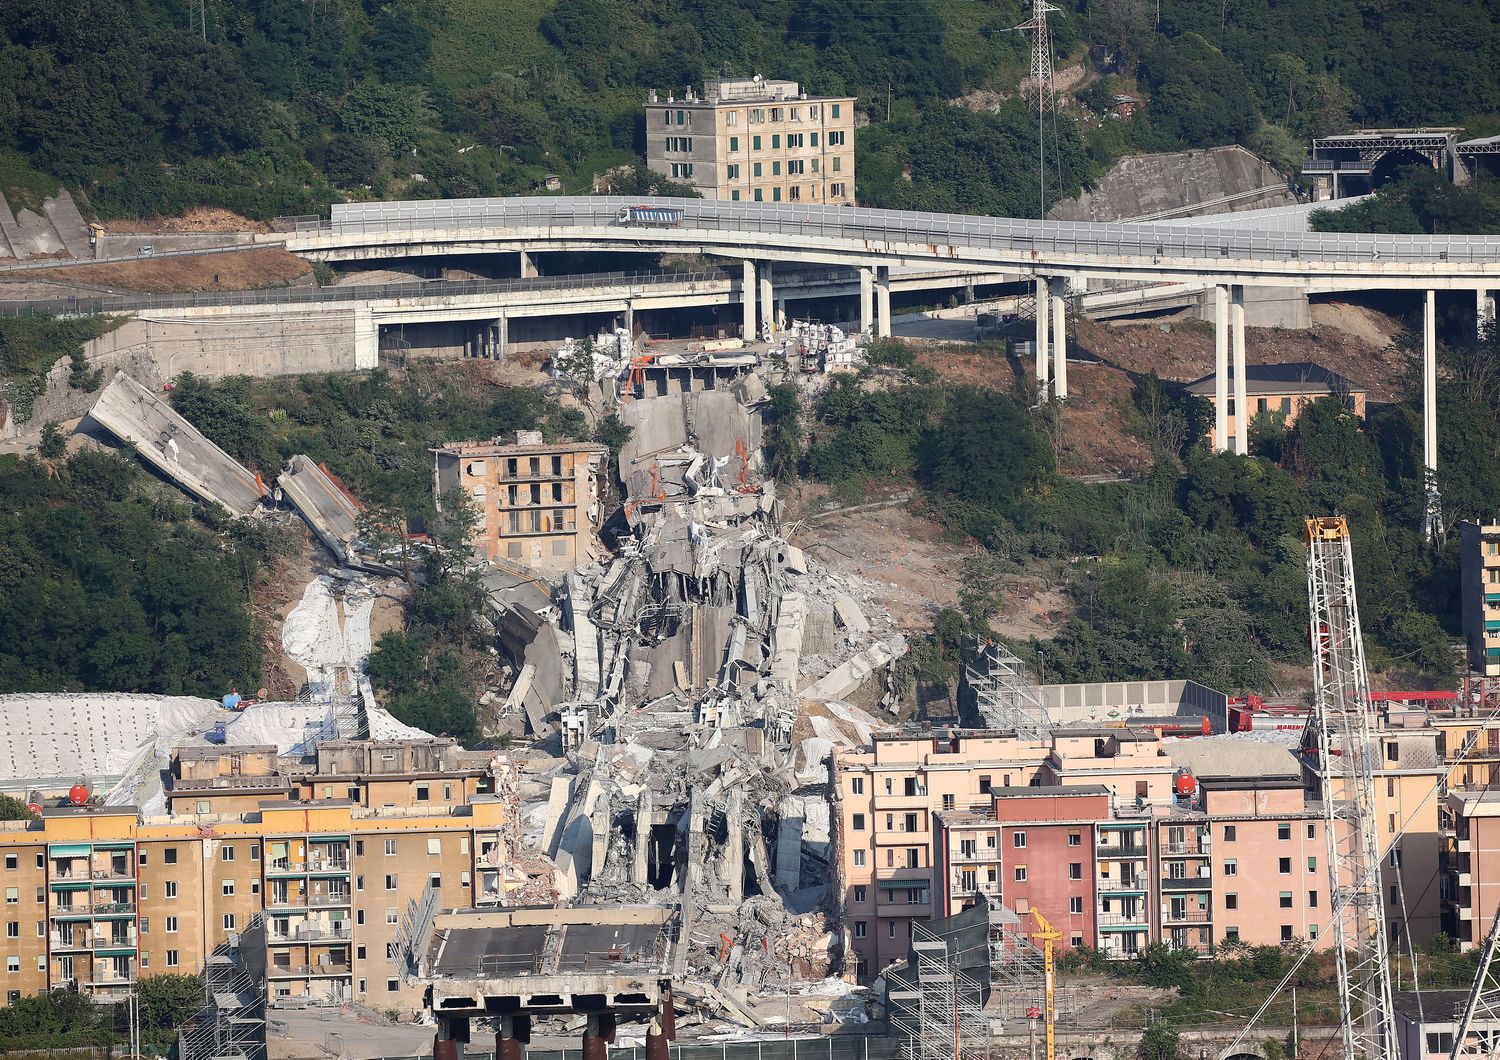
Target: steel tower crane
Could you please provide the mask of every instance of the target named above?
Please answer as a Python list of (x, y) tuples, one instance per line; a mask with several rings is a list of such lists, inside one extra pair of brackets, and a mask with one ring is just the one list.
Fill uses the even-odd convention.
[(1352, 548), (1347, 521), (1340, 516), (1306, 520), (1310, 632), (1314, 658), (1315, 710), (1308, 723), (1315, 736), (1324, 811), (1324, 825), (1333, 912), (1344, 1060), (1386, 1060), (1396, 1044), (1384, 909), (1381, 894), (1379, 837), (1374, 776), (1378, 744), (1372, 732), (1369, 695), (1355, 588)]

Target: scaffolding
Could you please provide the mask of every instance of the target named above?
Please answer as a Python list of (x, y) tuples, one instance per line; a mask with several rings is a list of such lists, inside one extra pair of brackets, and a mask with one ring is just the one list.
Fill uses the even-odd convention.
[(980, 726), (990, 729), (1014, 732), (1019, 737), (1039, 741), (1049, 739), (1052, 729), (1049, 713), (1041, 692), (1026, 676), (1022, 663), (999, 643), (991, 642), (976, 647), (965, 664), (961, 697)]
[(212, 952), (206, 962), (204, 975), (205, 1005), (193, 1024), (178, 1031), (178, 1055), (181, 1060), (267, 1060), (267, 1034), (265, 987), (265, 926), (263, 914), (257, 914), (246, 932), (231, 935)]
[(903, 1060), (988, 1060), (991, 1055), (990, 1028), (984, 1012), (984, 990), (981, 984), (959, 970), (960, 959), (949, 943), (921, 923), (912, 922), (912, 961), (900, 970), (886, 970), (891, 1027), (900, 1039)]
[[(989, 936), (989, 963), (992, 991), (999, 998), (991, 1007), (993, 1016), (1003, 1021), (1040, 1018), (1031, 1014), (1043, 1012), (1045, 997), (1045, 977), (1044, 954), (1026, 933), (1024, 921), (1005, 906), (994, 905), (991, 914)], [(1056, 1017), (1072, 1016), (1077, 1010), (1076, 990), (1058, 988), (1054, 993), (1054, 1012)]]

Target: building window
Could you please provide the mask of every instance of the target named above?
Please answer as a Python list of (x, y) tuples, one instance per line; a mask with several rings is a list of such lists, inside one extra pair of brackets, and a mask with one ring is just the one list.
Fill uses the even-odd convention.
[(385, 874), (385, 889), (389, 891), (393, 891), (397, 889), (397, 874)]
[(1027, 867), (1023, 865), (1017, 865), (1014, 870), (1014, 878), (1015, 882), (1025, 882), (1027, 879)]
[(1286, 823), (1278, 824), (1277, 833), (1278, 840), (1285, 841), (1290, 840), (1291, 830), (1290, 825)]
[(1307, 858), (1307, 872), (1317, 872), (1317, 859), (1314, 855)]
[(1071, 914), (1081, 914), (1084, 912), (1083, 897), (1074, 895), (1069, 897), (1069, 909)]
[(234, 931), (236, 927), (236, 914), (232, 913), (225, 913), (222, 920), (223, 930), (228, 931)]
[(1309, 840), (1315, 839), (1316, 833), (1316, 825), (1311, 823), (1306, 826), (1306, 835)]
[(853, 862), (856, 867), (863, 867), (866, 863), (866, 851), (862, 849), (856, 849), (853, 853)]
[(867, 888), (864, 886), (857, 886), (853, 888), (853, 901), (856, 903), (865, 903), (867, 900)]
[(758, 134), (752, 137), (752, 151), (760, 151), (762, 146), (761, 142), (761, 138)]
[(9, 853), (5, 855), (4, 865), (6, 870), (16, 870), (18, 867), (18, 855), (14, 853)]
[(1399, 761), (1399, 744), (1394, 740), (1386, 742), (1386, 761), (1394, 763)]
[(1239, 929), (1234, 926), (1228, 926), (1225, 930), (1225, 942), (1238, 942), (1240, 939)]
[(177, 967), (179, 963), (179, 951), (172, 949), (168, 949), (165, 954), (165, 963), (167, 967)]
[(1077, 847), (1081, 846), (1081, 834), (1077, 832), (1071, 832), (1068, 836), (1068, 846), (1073, 847)]
[(861, 813), (852, 814), (851, 825), (851, 829), (855, 831), (864, 831), (866, 826), (865, 814)]
[(1292, 908), (1293, 900), (1292, 892), (1279, 892), (1279, 908)]
[(942, 808), (945, 810), (953, 810), (955, 807), (955, 796), (951, 794), (944, 794), (942, 797)]
[(779, 176), (781, 173), (781, 165), (780, 161), (772, 161), (772, 176)]
[(1069, 880), (1082, 880), (1082, 875), (1081, 871), (1082, 867), (1081, 863), (1069, 863)]
[(388, 992), (393, 993), (398, 992), (399, 988), (399, 980), (395, 979), (387, 979), (386, 988)]
[(19, 921), (11, 921), (6, 923), (6, 937), (16, 939), (20, 938)]
[(857, 939), (864, 939), (867, 935), (867, 922), (863, 921), (855, 921), (854, 926), (854, 937)]
[(773, 150), (781, 148), (781, 139), (780, 134), (772, 134), (771, 141), (771, 146)]
[(737, 164), (729, 164), (726, 168), (726, 179), (733, 181), (740, 179), (740, 166)]
[(781, 187), (772, 187), (772, 202), (780, 202), (782, 197)]
[(693, 165), (690, 163), (674, 163), (671, 163), (671, 176), (676, 179), (691, 179), (693, 175)]
[(762, 189), (756, 187), (753, 191), (753, 201), (759, 202), (763, 200), (763, 196)]
[(393, 839), (386, 839), (384, 842), (384, 854), (387, 856), (395, 856), (397, 852), (397, 841)]
[(165, 881), (165, 898), (176, 898), (178, 894), (178, 889), (176, 881)]
[(6, 888), (5, 895), (5, 900), (6, 904), (11, 905), (19, 904), (19, 888), (15, 887)]
[(837, 173), (841, 172), (841, 156), (833, 156), (831, 164), (832, 168), (832, 172)]
[(1235, 842), (1237, 837), (1237, 827), (1234, 825), (1225, 825), (1223, 831), (1223, 838), (1225, 842)]
[(430, 793), (430, 787), (427, 785), (417, 785), (415, 789), (415, 800), (419, 802), (424, 802), (429, 801)]
[(165, 917), (164, 926), (165, 933), (178, 933), (178, 917), (170, 915)]
[(1225, 906), (1226, 910), (1234, 910), (1238, 909), (1238, 897), (1237, 893), (1227, 893), (1225, 896)]
[(1280, 941), (1285, 942), (1290, 942), (1293, 938), (1293, 929), (1291, 925), (1281, 925), (1280, 932)]
[(1224, 864), (1224, 876), (1233, 876), (1237, 874), (1237, 862), (1234, 860), (1227, 860)]
[(226, 846), (221, 849), (221, 862), (231, 862), (235, 860), (235, 848), (232, 846)]
[(762, 165), (760, 162), (752, 163), (752, 170), (753, 176), (758, 178), (762, 176)]
[(729, 150), (732, 152), (739, 152), (739, 136), (731, 136), (729, 139)]
[(1013, 846), (1016, 848), (1025, 848), (1027, 845), (1027, 837), (1025, 831), (1017, 831), (1013, 833)]
[(236, 885), (234, 880), (226, 880), (221, 882), (221, 895), (226, 897), (233, 896), (236, 891)]
[(1291, 858), (1278, 858), (1278, 870), (1279, 874), (1285, 875), (1291, 873)]
[(841, 131), (830, 131), (827, 135), (827, 142), (828, 146), (842, 146), (845, 142), (845, 132)]
[(834, 183), (829, 185), (829, 196), (835, 198), (842, 198), (845, 194), (845, 184), (841, 183)]
[(831, 117), (834, 119), (838, 119), (840, 117), (841, 105), (837, 103), (830, 104)]
[(1318, 895), (1316, 891), (1308, 891), (1308, 908), (1318, 908)]

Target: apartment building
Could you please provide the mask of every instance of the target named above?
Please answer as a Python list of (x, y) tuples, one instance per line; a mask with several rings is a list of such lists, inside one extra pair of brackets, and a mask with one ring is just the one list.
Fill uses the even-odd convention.
[(463, 491), (478, 518), (476, 547), (490, 560), (504, 559), (542, 570), (572, 570), (595, 559), (594, 531), (601, 518), (598, 486), (608, 458), (608, 447), (594, 443), (578, 442), (543, 444), (540, 432), (518, 431), (515, 443), (452, 443), (432, 450), (434, 493), (440, 503), (455, 491)]
[(963, 810), (939, 811), (936, 837), (941, 884), (937, 916), (950, 916), (979, 902), (982, 896), (994, 896), (1023, 919), (1034, 909), (1062, 933), (1064, 947), (1096, 945), (1095, 855), (1097, 825), (1110, 817), (1111, 791), (1100, 785), (1069, 787), (1049, 786), (992, 788), (990, 806), (982, 811)]
[(1481, 946), (1500, 901), (1500, 791), (1483, 788), (1458, 788), (1447, 793), (1443, 817), (1443, 849), (1441, 891), (1443, 909), (1442, 930), (1456, 941), (1462, 951)]
[[(120, 997), (140, 977), (169, 972), (198, 973), (215, 948), (261, 924), (270, 1002), (329, 1003), (352, 1000), (380, 1007), (415, 1008), (422, 999), (395, 977), (388, 956), (402, 917), (430, 889), (447, 908), (498, 903), (504, 894), (504, 811), (478, 764), (485, 754), (462, 752), (450, 740), (341, 742), (319, 748), (317, 762), (288, 767), (260, 749), (192, 748), (173, 756), (166, 815), (144, 817), (135, 807), (70, 807), (45, 810), (39, 821), (0, 823), (0, 874), (6, 902), (7, 999), (69, 986), (98, 997)], [(284, 798), (289, 782), (298, 798)]]
[(1482, 523), (1464, 521), (1459, 523), (1461, 571), (1461, 614), (1470, 671), (1489, 678), (1500, 676), (1500, 522)]
[[(1249, 405), (1247, 412), (1251, 419), (1263, 415), (1278, 415), (1284, 424), (1291, 425), (1306, 406), (1324, 397), (1337, 396), (1348, 402), (1353, 412), (1361, 418), (1365, 417), (1368, 392), (1338, 374), (1313, 362), (1292, 362), (1279, 364), (1254, 364), (1246, 366), (1246, 395)], [(1186, 384), (1186, 391), (1213, 404), (1217, 402), (1215, 376), (1208, 375)], [(1226, 445), (1233, 444), (1240, 412), (1231, 396), (1227, 406)], [(1211, 424), (1205, 436), (1212, 445), (1216, 442)]]
[(1160, 735), (1149, 729), (1106, 728), (1081, 728), (1056, 731), (1043, 771), (1044, 783), (1064, 785), (1099, 784), (1108, 788), (1121, 805), (1141, 807), (1153, 804), (1169, 804), (1172, 797), (1172, 781), (1176, 767), (1163, 748)]
[(731, 201), (853, 205), (855, 194), (854, 151), (854, 97), (809, 97), (795, 81), (765, 79), (759, 77), (706, 80), (701, 96), (689, 87), (680, 100), (669, 93), (664, 100), (653, 90), (645, 105), (647, 165), (654, 171), (695, 188), (706, 198)]

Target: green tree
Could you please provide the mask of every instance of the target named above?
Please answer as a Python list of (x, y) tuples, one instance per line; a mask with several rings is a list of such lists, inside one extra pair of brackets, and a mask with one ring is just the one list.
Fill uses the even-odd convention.
[(13, 796), (7, 795), (0, 795), (0, 820), (11, 821), (19, 821), (34, 820), (37, 816), (24, 801)]
[(1142, 1060), (1177, 1060), (1179, 1049), (1179, 1033), (1172, 1025), (1162, 1020), (1153, 1020), (1147, 1027), (1141, 1036), (1140, 1051)]
[(48, 421), (42, 428), (41, 437), (38, 449), (39, 453), (44, 459), (55, 460), (62, 458), (66, 454), (67, 444), (67, 435), (63, 433), (57, 421)]

